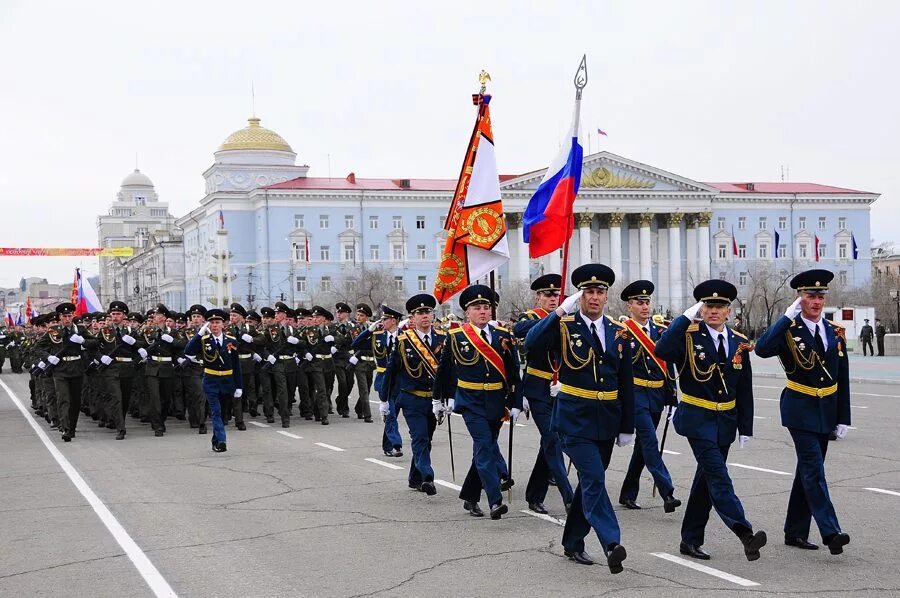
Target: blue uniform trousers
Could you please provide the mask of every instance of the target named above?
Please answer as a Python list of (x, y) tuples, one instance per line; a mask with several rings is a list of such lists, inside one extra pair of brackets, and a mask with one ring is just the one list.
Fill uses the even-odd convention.
[(502, 425), (502, 420), (490, 420), (469, 411), (464, 411), (462, 415), (473, 442), (473, 457), (469, 472), (460, 493), (460, 499), (478, 502), (483, 487), (490, 506), (502, 504), (502, 493), (500, 489), (500, 478), (508, 476), (508, 469), (502, 456), (497, 442)]
[(682, 539), (685, 543), (698, 546), (704, 543), (705, 528), (709, 518), (710, 509), (714, 507), (726, 526), (740, 537), (747, 532), (752, 532), (752, 527), (745, 517), (742, 505), (735, 493), (726, 465), (730, 445), (720, 445), (712, 440), (693, 438), (687, 438), (697, 462), (697, 468), (686, 507), (682, 527)]
[(815, 520), (823, 538), (828, 538), (841, 531), (829, 493), (825, 477), (824, 462), (829, 441), (829, 434), (822, 434), (795, 429), (788, 429), (793, 439), (798, 461), (784, 526), (785, 534), (793, 537), (808, 538), (812, 516)]
[(565, 549), (580, 552), (584, 550), (584, 539), (592, 528), (596, 532), (605, 555), (612, 544), (620, 544), (620, 528), (605, 486), (605, 472), (610, 462), (614, 440), (595, 440), (572, 436), (560, 435), (562, 449), (570, 458), (578, 473), (579, 482), (575, 490), (572, 502), (563, 532), (562, 544)]
[(397, 419), (397, 408), (394, 400), (389, 400), (389, 413), (385, 416), (383, 436), (382, 440), (383, 450), (386, 452), (391, 451), (393, 448), (402, 449), (402, 440)]
[(556, 481), (556, 485), (565, 504), (571, 504), (574, 496), (573, 490), (569, 481), (565, 467), (558, 434), (551, 430), (552, 402), (538, 399), (529, 399), (532, 419), (540, 431), (540, 447), (525, 492), (526, 502), (531, 503), (543, 503), (547, 493), (551, 475)]
[(409, 429), (413, 454), (408, 479), (410, 484), (417, 485), (425, 481), (433, 481), (434, 475), (430, 455), (432, 437), (436, 426), (436, 420), (431, 410), (431, 403), (428, 399), (409, 396), (402, 396), (400, 402), (400, 407)]
[(636, 406), (635, 413), (635, 424), (636, 440), (633, 452), (620, 494), (620, 499), (637, 499), (639, 492), (640, 477), (644, 466), (651, 473), (661, 496), (668, 496), (674, 493), (674, 486), (670, 475), (663, 461), (657, 439), (656, 431), (662, 414), (658, 412), (651, 412), (649, 408), (644, 406)]
[(227, 383), (222, 381), (220, 377), (204, 376), (202, 388), (208, 403), (213, 431), (211, 439), (213, 443), (222, 442), (226, 442), (226, 434), (222, 416), (221, 400), (226, 397), (231, 398), (234, 393), (234, 386), (229, 377)]

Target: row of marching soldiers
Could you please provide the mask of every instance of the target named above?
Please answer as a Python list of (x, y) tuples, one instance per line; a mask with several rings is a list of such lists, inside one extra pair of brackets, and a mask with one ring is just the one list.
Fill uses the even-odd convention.
[[(735, 439), (743, 449), (753, 436), (754, 404), (750, 354), (780, 358), (788, 380), (781, 399), (782, 424), (789, 430), (796, 451), (797, 467), (784, 521), (784, 543), (799, 550), (818, 550), (809, 537), (813, 519), (830, 554), (841, 554), (851, 538), (840, 527), (825, 479), (824, 462), (830, 437), (845, 438), (851, 420), (845, 329), (823, 318), (826, 292), (834, 274), (820, 269), (797, 274), (790, 283), (798, 298), (754, 345), (726, 324), (738, 290), (725, 280), (708, 280), (694, 287), (695, 304), (666, 327), (651, 319), (653, 283), (642, 279), (627, 285), (621, 293), (630, 315), (622, 324), (603, 314), (616, 274), (604, 264), (585, 264), (572, 271), (571, 282), (578, 291), (560, 303), (561, 276), (550, 274), (534, 280), (535, 306), (509, 327), (491, 319), (500, 297), (488, 286), (469, 285), (458, 297), (467, 322), (444, 333), (433, 326), (434, 297), (420, 294), (408, 300), (409, 325), (397, 331), (394, 315), (357, 338), (383, 350), (385, 369), (375, 381), (385, 417), (402, 412), (408, 424), (413, 454), (407, 484), (431, 497), (437, 493), (430, 453), (434, 431), (452, 414), (460, 415), (473, 441), (473, 457), (459, 496), (470, 516), (484, 517), (479, 501), (486, 494), (491, 519), (500, 519), (508, 510), (501, 492), (513, 486), (511, 449), (506, 461), (497, 442), (505, 419), (511, 427), (523, 413), (532, 415), (542, 438), (525, 494), (530, 510), (546, 515), (544, 500), (551, 485), (559, 491), (567, 514), (562, 540), (565, 555), (577, 564), (594, 565), (594, 559), (585, 550), (584, 538), (594, 530), (611, 573), (620, 573), (627, 555), (617, 517), (608, 494), (606, 472), (615, 446), (626, 447), (637, 438), (618, 502), (628, 510), (641, 510), (637, 501), (642, 470), (648, 468), (667, 514), (681, 507), (657, 437), (657, 428), (666, 410), (676, 432), (686, 438), (697, 464), (681, 526), (680, 553), (704, 561), (712, 557), (702, 546), (712, 509), (739, 541), (746, 559), (756, 561), (767, 542), (766, 532), (753, 528), (725, 465)], [(577, 486), (572, 489), (563, 455), (577, 471)], [(518, 347), (528, 352), (522, 376)]]

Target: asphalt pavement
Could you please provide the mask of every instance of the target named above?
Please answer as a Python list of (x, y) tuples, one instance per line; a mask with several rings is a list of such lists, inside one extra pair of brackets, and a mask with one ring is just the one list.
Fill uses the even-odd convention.
[[(611, 575), (605, 564), (586, 567), (566, 560), (560, 544), (564, 512), (560, 496), (552, 486), (546, 502), (550, 518), (528, 513), (523, 493), (540, 440), (535, 425), (526, 419), (514, 428), (514, 485), (510, 513), (499, 521), (471, 518), (462, 508), (451, 474), (446, 422), (436, 430), (432, 456), (439, 483), (437, 496), (429, 497), (406, 487), (410, 453), (406, 423), (401, 419), (405, 455), (397, 460), (383, 456), (380, 447), (382, 424), (337, 418), (327, 427), (295, 417), (289, 430), (253, 418), (245, 433), (228, 426), (228, 453), (211, 453), (209, 435), (200, 436), (184, 422), (169, 421), (166, 437), (155, 438), (148, 426), (131, 419), (125, 442), (82, 416), (76, 438), (68, 444), (30, 413), (26, 375), (0, 375), (0, 596), (347, 596), (658, 596), (695, 598), (699, 590), (722, 596), (741, 594), (891, 596), (900, 592), (900, 573), (894, 567), (900, 530), (900, 462), (895, 445), (900, 425), (900, 390), (896, 385), (866, 382), (853, 384), (853, 426), (847, 439), (830, 444), (826, 470), (841, 526), (852, 537), (842, 556), (785, 547), (781, 530), (795, 463), (794, 449), (778, 415), (779, 378), (760, 376), (755, 382), (755, 435), (746, 449), (732, 449), (729, 469), (750, 521), (769, 536), (759, 561), (746, 562), (740, 543), (713, 512), (704, 546), (714, 558), (701, 563), (678, 554), (682, 509), (666, 515), (645, 472), (637, 512), (616, 508), (628, 556), (623, 574)], [(679, 497), (686, 500), (695, 465), (686, 441), (670, 431), (665, 456)], [(452, 420), (457, 483), (461, 483), (471, 459), (471, 441), (460, 416)], [(606, 485), (615, 500), (633, 447), (615, 449)], [(603, 557), (595, 534), (587, 540), (587, 551), (599, 559)], [(500, 437), (506, 454), (508, 425)], [(821, 542), (814, 523), (810, 541)]]

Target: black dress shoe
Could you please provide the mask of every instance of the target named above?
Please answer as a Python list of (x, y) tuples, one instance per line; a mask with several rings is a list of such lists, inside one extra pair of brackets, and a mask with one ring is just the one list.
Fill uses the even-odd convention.
[(620, 498), (619, 503), (625, 507), (630, 510), (640, 510), (642, 507), (633, 499)]
[(515, 480), (511, 478), (506, 478), (501, 480), (500, 489), (504, 491), (508, 490), (515, 485)]
[(273, 416), (269, 416), (266, 418), (266, 422), (271, 424), (275, 422), (275, 420)]
[(207, 434), (207, 428), (205, 424), (200, 424), (198, 428), (198, 433), (201, 434)]
[(324, 417), (321, 421), (321, 425), (329, 425), (330, 421), (329, 423), (328, 417)]
[(754, 561), (760, 558), (760, 554), (759, 550), (767, 544), (767, 537), (765, 532), (760, 530), (754, 533), (746, 533), (741, 539), (741, 541), (744, 546), (745, 554), (748, 561)]
[(683, 555), (689, 556), (696, 559), (703, 560), (710, 560), (710, 554), (703, 550), (700, 545), (693, 545), (682, 542), (680, 544), (680, 553)]
[(282, 419), (282, 425), (281, 423), (282, 428), (288, 428), (290, 427), (290, 423), (289, 420)]
[(240, 431), (246, 431), (247, 428), (245, 423), (242, 421), (243, 422), (238, 422), (236, 425), (236, 429)]
[(806, 550), (818, 550), (819, 546), (810, 542), (806, 538), (787, 536), (786, 534), (784, 541), (785, 545), (800, 548)]
[(548, 512), (545, 506), (542, 502), (533, 502), (528, 505), (529, 509), (534, 512), (541, 514), (547, 514)]
[(434, 483), (430, 481), (425, 481), (420, 484), (419, 489), (423, 492), (427, 494), (428, 496), (432, 496), (436, 494), (436, 488)]
[(100, 420), (98, 423), (98, 428), (105, 428), (107, 424), (108, 423), (104, 420)]
[(474, 517), (483, 517), (484, 513), (477, 502), (464, 501), (464, 509), (469, 512), (470, 515)]
[(365, 417), (364, 420), (365, 423), (374, 423), (372, 417)]
[(215, 443), (213, 446), (213, 451), (216, 452), (225, 452), (227, 451), (227, 447), (225, 442), (218, 442), (220, 443)]
[(832, 555), (842, 554), (844, 546), (850, 543), (850, 538), (848, 534), (841, 532), (828, 539), (827, 544)]
[(68, 433), (63, 433), (61, 437), (64, 442), (70, 442), (72, 438), (71, 437)]
[(305, 420), (310, 421), (314, 419), (312, 415), (307, 415), (303, 417)]
[(349, 413), (347, 412), (345, 412), (340, 414), (341, 416), (341, 418), (349, 418)]
[(154, 436), (157, 437), (163, 437), (164, 435), (164, 433), (162, 429), (158, 429), (154, 432)]
[(501, 519), (502, 515), (508, 513), (508, 507), (505, 503), (491, 506), (490, 511), (490, 516), (492, 520), (497, 520)]
[(421, 491), (421, 483), (408, 481), (408, 487), (411, 489), (418, 490), (416, 491)]
[(258, 412), (255, 408), (249, 410), (249, 415), (254, 418), (258, 416)]
[(664, 504), (664, 513), (670, 513), (674, 512), (677, 507), (681, 506), (682, 502), (678, 499), (677, 499), (672, 495), (663, 498)]
[(124, 430), (120, 430), (117, 434), (115, 440), (123, 440), (125, 439), (126, 431)]
[(594, 563), (593, 559), (586, 552), (580, 551), (568, 550), (564, 550), (564, 555), (570, 560), (582, 565), (593, 565)]
[(612, 544), (608, 552), (607, 561), (611, 573), (616, 574), (621, 573), (623, 570), (622, 562), (626, 559), (627, 553), (624, 546), (617, 544)]

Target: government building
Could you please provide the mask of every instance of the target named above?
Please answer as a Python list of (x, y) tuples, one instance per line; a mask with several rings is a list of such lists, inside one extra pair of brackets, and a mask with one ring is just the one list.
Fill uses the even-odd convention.
[[(447, 237), (443, 227), (457, 179), (365, 178), (352, 173), (340, 178), (312, 178), (288, 142), (255, 118), (223, 140), (204, 176), (207, 193), (193, 210), (175, 220), (164, 236), (181, 244), (183, 266), (166, 281), (156, 261), (154, 283), (134, 268), (128, 280), (123, 280), (121, 263), (104, 276), (103, 299), (109, 298), (108, 283), (123, 289), (167, 287), (171, 307), (181, 309), (193, 303), (226, 305), (233, 300), (258, 307), (282, 300), (296, 305), (325, 304), (336, 299), (379, 301), (432, 291), (437, 267)], [(607, 152), (584, 156), (582, 185), (575, 207), (577, 225), (570, 244), (571, 265), (597, 260), (612, 266), (620, 282), (644, 277), (657, 283), (656, 307), (676, 314), (692, 303), (691, 292), (697, 282), (712, 277), (725, 278), (737, 284), (742, 296), (800, 270), (819, 266), (836, 272), (836, 282), (853, 288), (867, 284), (871, 278), (870, 239), (870, 209), (879, 194), (813, 183), (701, 182)], [(532, 261), (522, 240), (521, 215), (544, 174), (544, 169), (517, 175), (501, 175), (501, 193), (509, 231), (510, 262), (498, 272), (499, 291), (518, 289), (539, 273), (561, 271), (561, 252)], [(383, 287), (380, 296), (373, 295), (372, 285)]]

